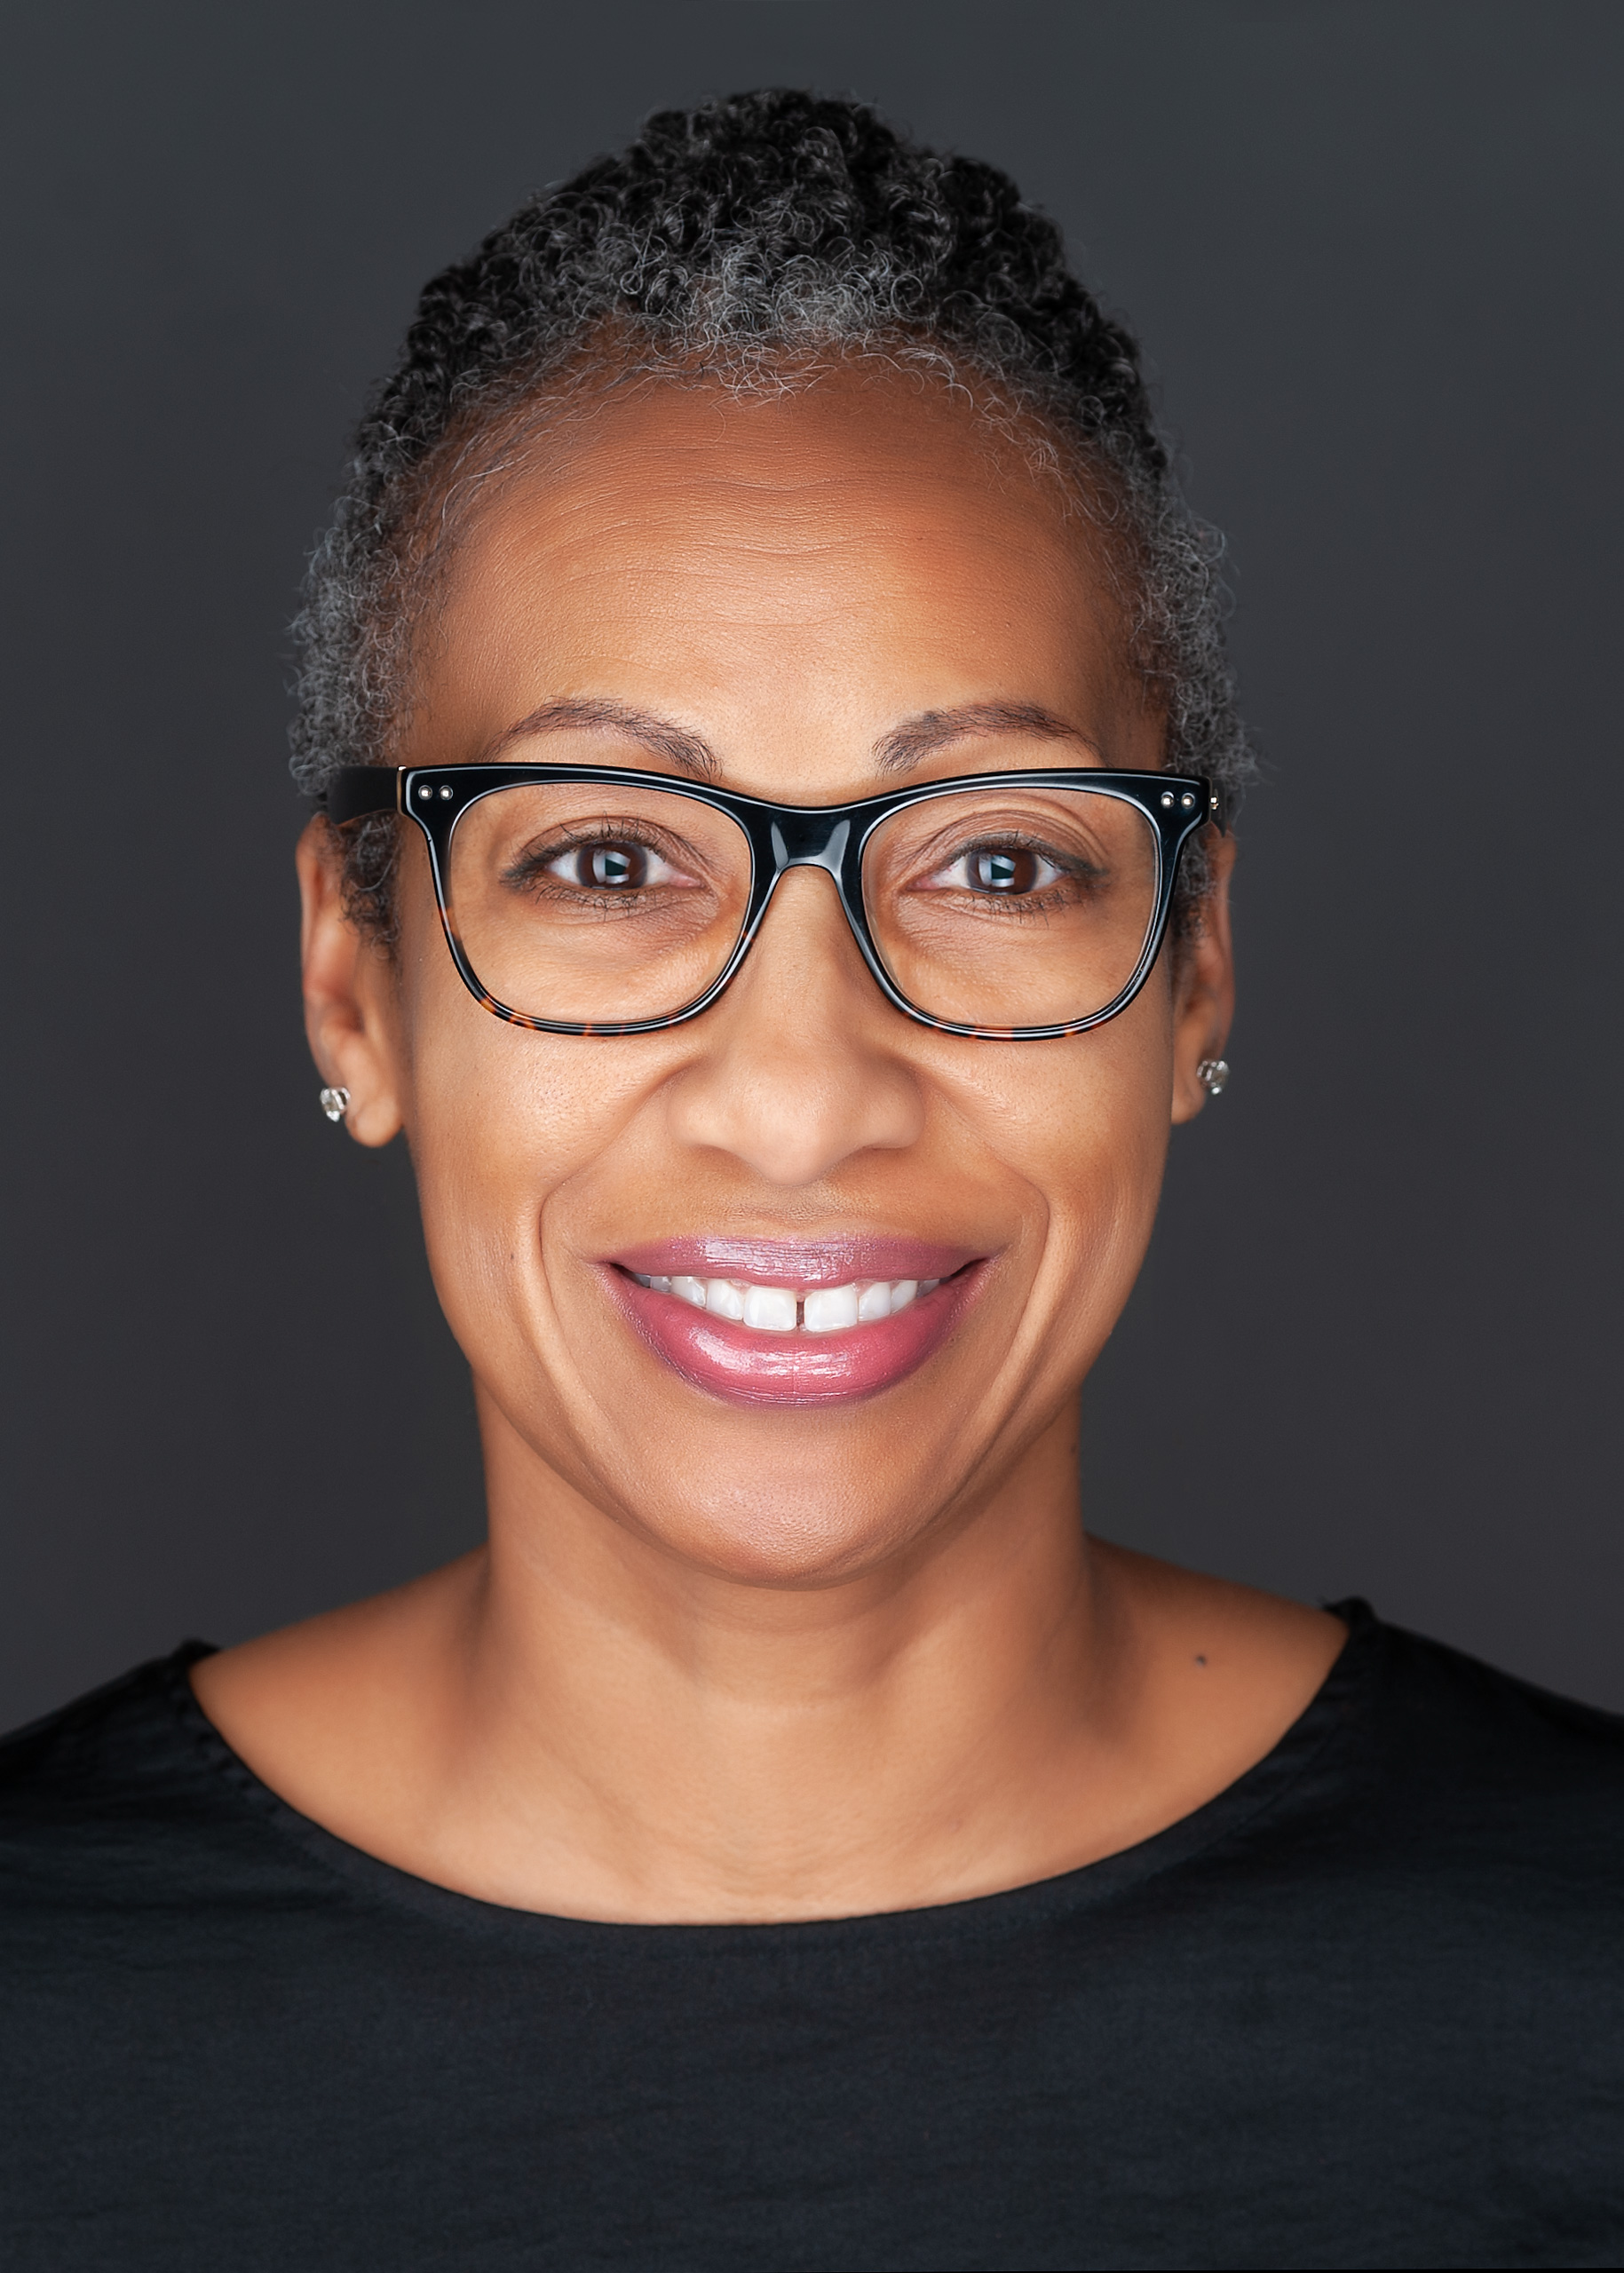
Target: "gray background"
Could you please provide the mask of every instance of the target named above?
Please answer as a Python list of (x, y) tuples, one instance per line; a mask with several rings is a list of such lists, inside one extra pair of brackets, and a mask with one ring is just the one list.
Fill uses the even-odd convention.
[(1618, 1318), (1620, 973), (1615, 910), (1624, 12), (1614, 4), (1224, 5), (558, 4), (13, 1), (5, 12), (4, 686), (6, 1348), (0, 1720), (18, 1719), (193, 1632), (225, 1642), (408, 1575), (477, 1536), (480, 1495), (466, 1374), (432, 1303), (404, 1156), (361, 1154), (321, 1120), (298, 1022), (290, 848), (300, 814), (283, 771), (289, 613), (364, 384), (389, 361), (419, 283), (536, 186), (629, 135), (647, 108), (765, 81), (862, 92), (919, 132), (1003, 163), (1063, 221), (1086, 273), (1142, 329), (1198, 505), (1232, 534), (1239, 662), (1270, 775), (1247, 812), (1239, 899), (1243, 991), (1231, 1094), (1176, 1143), (1164, 1217), (1145, 1282), (1086, 1396), (1089, 1517), (1107, 1534), (1311, 1598), (1361, 1590), (1383, 1610), (1561, 1688), (1620, 1707)]

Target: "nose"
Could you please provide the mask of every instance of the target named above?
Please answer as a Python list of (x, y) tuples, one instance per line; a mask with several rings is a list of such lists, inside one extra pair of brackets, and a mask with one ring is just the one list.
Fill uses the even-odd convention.
[(863, 1150), (905, 1148), (916, 1141), (923, 1126), (924, 1105), (918, 1077), (894, 1049), (904, 1019), (881, 995), (852, 937), (831, 880), (809, 865), (784, 874), (749, 954), (723, 998), (690, 1029), (701, 1051), (677, 1078), (669, 1093), (674, 1134), (685, 1144), (727, 1152), (767, 1182), (785, 1188), (812, 1184)]

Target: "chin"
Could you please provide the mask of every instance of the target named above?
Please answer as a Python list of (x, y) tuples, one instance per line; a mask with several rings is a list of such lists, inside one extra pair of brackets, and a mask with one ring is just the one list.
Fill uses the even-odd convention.
[(862, 1508), (849, 1494), (797, 1493), (775, 1483), (770, 1509), (741, 1491), (733, 1508), (725, 1495), (691, 1509), (674, 1511), (669, 1501), (646, 1517), (634, 1509), (634, 1518), (669, 1552), (698, 1569), (732, 1583), (791, 1589), (815, 1588), (856, 1579), (907, 1547), (921, 1529), (916, 1495), (909, 1493), (912, 1519), (899, 1509)]

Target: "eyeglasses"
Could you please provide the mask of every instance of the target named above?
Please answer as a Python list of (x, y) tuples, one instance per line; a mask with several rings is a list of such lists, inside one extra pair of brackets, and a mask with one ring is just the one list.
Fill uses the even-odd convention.
[(463, 984), (492, 1014), (533, 1031), (623, 1036), (671, 1026), (708, 1010), (738, 971), (785, 872), (809, 866), (828, 873), (865, 962), (888, 1001), (911, 1018), (949, 1034), (1009, 1040), (1075, 1034), (1122, 1011), (1142, 986), (1163, 943), (1181, 852), (1205, 821), (1225, 825), (1221, 797), (1205, 780), (1159, 772), (1075, 769), (961, 775), (837, 805), (786, 805), (654, 772), (565, 764), (477, 764), (445, 768), (343, 767), (327, 793), (327, 815), (338, 827), (378, 812), (408, 814), (426, 837), (444, 935)]

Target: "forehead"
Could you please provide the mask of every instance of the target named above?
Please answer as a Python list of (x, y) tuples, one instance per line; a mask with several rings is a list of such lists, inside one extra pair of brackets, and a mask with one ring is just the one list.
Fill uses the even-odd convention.
[(703, 736), (737, 783), (783, 794), (858, 779), (864, 752), (908, 716), (977, 705), (1042, 705), (1094, 742), (1107, 763), (1143, 764), (1144, 700), (1123, 662), (1121, 613), (1095, 529), (1072, 484), (958, 394), (908, 371), (860, 367), (773, 396), (740, 397), (712, 386), (669, 384), (621, 389), (534, 432), (463, 514), (432, 638), (424, 644), (411, 755), (476, 758), (520, 717), (558, 701), (613, 702), (672, 719)]

